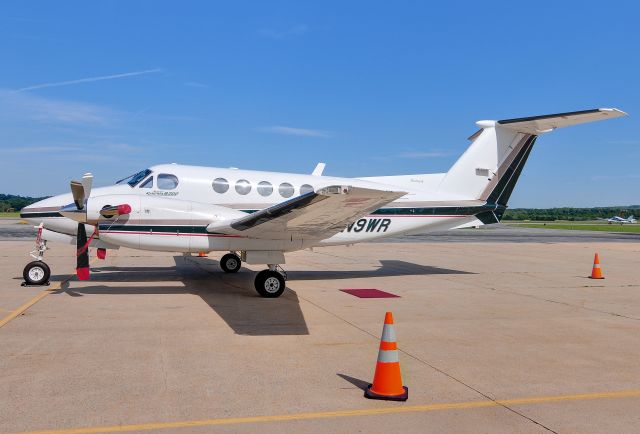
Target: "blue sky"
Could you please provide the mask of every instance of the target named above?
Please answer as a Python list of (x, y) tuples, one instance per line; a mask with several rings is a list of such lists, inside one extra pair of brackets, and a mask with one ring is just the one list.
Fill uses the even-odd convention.
[(367, 176), (446, 171), (467, 146), (478, 119), (500, 119), (601, 107), (617, 107), (631, 114), (626, 118), (560, 130), (539, 139), (510, 202), (511, 207), (595, 206), (640, 204), (640, 68), (638, 19), (640, 7), (636, 2), (437, 2), (224, 2), (158, 1), (56, 2), (13, 1), (0, 3), (0, 179), (2, 192), (44, 196), (68, 191), (68, 180), (93, 171), (96, 185), (104, 185), (146, 166), (167, 162), (309, 173), (319, 160), (327, 163), (326, 175)]

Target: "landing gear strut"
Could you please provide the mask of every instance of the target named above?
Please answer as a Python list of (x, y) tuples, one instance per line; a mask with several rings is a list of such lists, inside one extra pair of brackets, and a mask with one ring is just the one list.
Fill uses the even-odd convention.
[(29, 253), (35, 260), (26, 265), (23, 271), (23, 275), (24, 281), (23, 286), (30, 285), (48, 285), (51, 272), (49, 267), (46, 263), (42, 261), (44, 254), (47, 249), (46, 242), (42, 237), (43, 224), (41, 223), (38, 227), (38, 233), (36, 239), (36, 248)]
[(220, 266), (224, 272), (229, 273), (236, 273), (241, 267), (241, 258), (237, 254), (233, 253), (228, 253), (223, 256), (220, 261)]
[(286, 286), (285, 282), (286, 278), (286, 273), (277, 265), (270, 264), (268, 269), (261, 271), (257, 274), (254, 282), (256, 290), (262, 297), (269, 298), (278, 298), (284, 291)]

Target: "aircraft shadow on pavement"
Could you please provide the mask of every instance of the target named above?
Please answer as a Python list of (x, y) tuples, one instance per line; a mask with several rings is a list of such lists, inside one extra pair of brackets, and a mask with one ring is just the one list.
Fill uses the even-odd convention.
[[(227, 274), (220, 271), (218, 261), (206, 258), (174, 256), (175, 266), (160, 267), (112, 266), (92, 267), (91, 279), (88, 286), (66, 285), (56, 292), (78, 297), (84, 294), (109, 294), (113, 295), (148, 294), (194, 294), (200, 296), (238, 335), (308, 335), (309, 331), (299, 304), (299, 299), (295, 291), (288, 288), (282, 296), (277, 299), (266, 299), (259, 296), (253, 289), (254, 273), (246, 271), (235, 274)], [(379, 268), (364, 270), (305, 270), (288, 272), (289, 280), (353, 279), (358, 278), (423, 275), (452, 274), (474, 274), (464, 271), (428, 266), (397, 260), (381, 260)], [(112, 282), (136, 283), (145, 282), (149, 285), (139, 286), (132, 285), (122, 286), (105, 285)], [(182, 282), (184, 286), (169, 286), (153, 285), (154, 282)], [(67, 275), (50, 276), (52, 281), (63, 280)]]
[[(55, 292), (77, 297), (86, 294), (130, 295), (135, 294), (196, 294), (219, 315), (236, 334), (256, 336), (277, 335), (308, 335), (309, 331), (299, 304), (298, 296), (293, 290), (287, 289), (283, 295), (277, 299), (266, 299), (259, 296), (253, 288), (253, 273), (242, 272), (231, 275), (223, 273), (218, 266), (218, 262), (209, 259), (174, 256), (175, 267), (137, 267), (133, 266), (117, 267), (92, 267), (91, 286), (81, 286), (71, 285)], [(100, 284), (109, 282), (149, 282), (148, 286), (115, 286)], [(182, 282), (185, 286), (160, 286), (152, 283), (170, 281)]]
[(348, 279), (378, 277), (411, 276), (420, 275), (455, 274), (477, 274), (472, 272), (421, 265), (399, 260), (380, 260), (381, 267), (365, 270), (341, 270), (337, 271), (323, 270), (287, 271), (289, 280), (319, 280), (324, 279), (328, 280), (335, 279)]

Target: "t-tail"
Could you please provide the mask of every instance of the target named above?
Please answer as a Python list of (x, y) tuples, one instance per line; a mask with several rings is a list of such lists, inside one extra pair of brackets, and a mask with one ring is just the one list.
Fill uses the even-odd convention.
[(444, 176), (438, 187), (438, 192), (465, 200), (475, 200), (485, 202), (476, 216), (483, 223), (487, 224), (500, 222), (507, 207), (507, 204), (535, 142), (539, 135), (550, 132), (557, 128), (624, 116), (627, 114), (617, 109), (602, 108), (598, 109), (494, 121), (480, 121), (476, 123), (481, 129), (471, 136), (472, 144)]

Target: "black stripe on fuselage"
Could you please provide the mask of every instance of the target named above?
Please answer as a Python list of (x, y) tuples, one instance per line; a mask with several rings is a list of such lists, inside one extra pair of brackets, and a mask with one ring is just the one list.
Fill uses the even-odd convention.
[(20, 214), (20, 218), (35, 218), (56, 217), (64, 217), (58, 212), (35, 212), (31, 213), (25, 212), (26, 213), (21, 212)]

